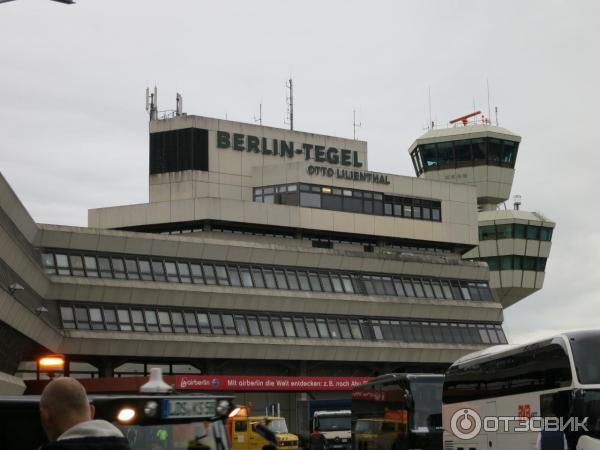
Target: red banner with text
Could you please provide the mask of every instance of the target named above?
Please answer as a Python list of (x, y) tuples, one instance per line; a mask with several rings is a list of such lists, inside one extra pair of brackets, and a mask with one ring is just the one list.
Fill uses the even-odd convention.
[(194, 390), (205, 391), (209, 390), (220, 391), (350, 391), (355, 387), (370, 380), (368, 377), (308, 377), (286, 376), (263, 376), (209, 375), (178, 375), (176, 379), (176, 390)]

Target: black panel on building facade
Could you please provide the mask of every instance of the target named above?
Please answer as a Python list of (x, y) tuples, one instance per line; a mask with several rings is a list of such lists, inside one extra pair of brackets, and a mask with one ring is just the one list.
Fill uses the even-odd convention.
[(196, 128), (187, 128), (162, 132), (150, 133), (150, 147), (149, 170), (150, 174), (156, 174), (179, 171), (190, 170), (195, 170), (208, 171), (208, 130)]

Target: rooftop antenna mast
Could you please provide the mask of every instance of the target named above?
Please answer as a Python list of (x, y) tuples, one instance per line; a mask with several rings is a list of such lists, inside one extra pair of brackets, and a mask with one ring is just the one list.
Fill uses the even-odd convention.
[(175, 112), (176, 116), (180, 116), (183, 114), (182, 109), (182, 102), (183, 100), (181, 94), (177, 93), (176, 94), (176, 110)]
[(260, 126), (262, 126), (262, 103), (260, 103), (259, 106), (259, 114), (258, 119), (255, 115), (254, 117), (254, 121), (255, 123), (259, 123)]
[(431, 96), (431, 88), (429, 85), (428, 90), (428, 98), (429, 116), (429, 120), (428, 129), (433, 129), (434, 127), (434, 123), (432, 119), (432, 115)]
[(294, 129), (294, 125), (293, 104), (293, 82), (291, 77), (286, 83), (286, 88), (288, 89), (288, 93), (286, 97), (287, 109), (287, 117), (285, 123), (289, 123), (290, 127), (290, 131)]
[(498, 117), (498, 108), (499, 107), (495, 106), (495, 118), (496, 126), (499, 126)]
[(146, 89), (146, 110), (149, 114), (150, 121), (157, 120), (158, 105), (157, 104), (157, 88), (155, 85), (153, 92), (154, 93), (150, 93), (150, 89), (148, 86)]
[(356, 129), (362, 126), (362, 122), (357, 123), (356, 120), (356, 110), (353, 110), (353, 139), (356, 140)]
[(489, 79), (486, 79), (487, 89), (487, 94), (488, 112), (488, 122), (491, 122), (491, 117), (490, 98), (490, 94)]

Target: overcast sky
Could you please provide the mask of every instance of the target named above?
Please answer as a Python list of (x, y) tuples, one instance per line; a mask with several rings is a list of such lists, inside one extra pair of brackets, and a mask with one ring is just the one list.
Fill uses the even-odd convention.
[(252, 122), (262, 102), (264, 125), (285, 126), (285, 80), (292, 75), (295, 86), (295, 129), (352, 138), (352, 110), (362, 124), (357, 136), (368, 141), (371, 170), (414, 175), (407, 149), (428, 123), (428, 89), (431, 88), (433, 119), (441, 124), (476, 107), (487, 111), (486, 79), (490, 86), (492, 108), (499, 106), (499, 124), (523, 136), (512, 194), (523, 195), (523, 209), (541, 212), (557, 223), (544, 289), (505, 311), (505, 330), (513, 343), (557, 330), (597, 327), (600, 310), (600, 213), (598, 208), (600, 75), (600, 1), (579, 1), (321, 1), (80, 0), (71, 7), (47, 0), (20, 0), (0, 5), (0, 169), (37, 222), (86, 226), (88, 208), (147, 202), (148, 141), (144, 96), (146, 85), (159, 85), (159, 109), (174, 109), (176, 91), (182, 93), (186, 113)]

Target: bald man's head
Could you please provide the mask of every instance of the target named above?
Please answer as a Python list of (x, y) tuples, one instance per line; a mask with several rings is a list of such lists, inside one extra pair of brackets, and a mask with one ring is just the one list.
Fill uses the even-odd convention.
[(40, 401), (40, 412), (42, 423), (48, 437), (51, 441), (56, 440), (59, 436), (72, 427), (78, 424), (92, 419), (93, 413), (93, 407), (91, 407), (84, 387), (75, 379), (67, 377), (63, 377), (51, 381), (45, 388), (42, 393)]

